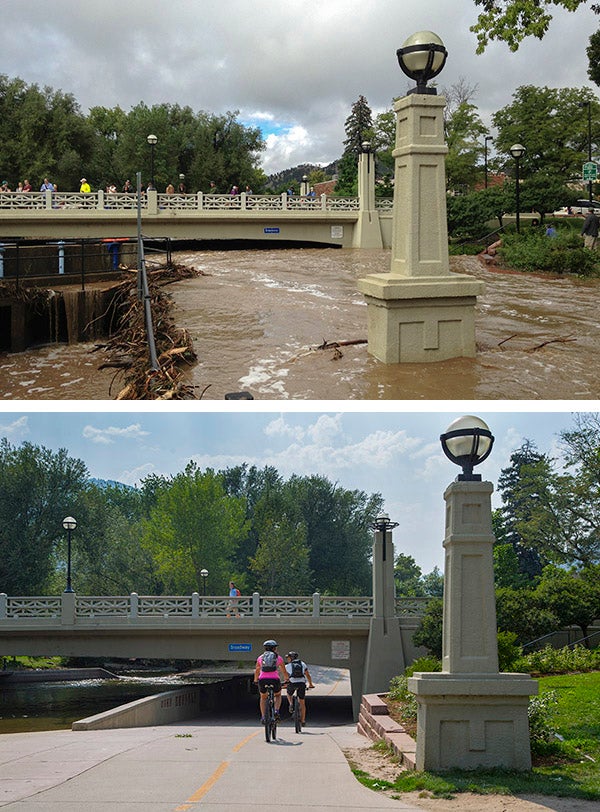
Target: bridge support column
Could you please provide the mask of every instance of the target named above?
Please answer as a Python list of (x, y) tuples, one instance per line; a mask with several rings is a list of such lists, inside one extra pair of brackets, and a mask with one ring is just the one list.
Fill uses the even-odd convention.
[(375, 156), (369, 150), (359, 154), (358, 169), (358, 193), (360, 210), (358, 221), (354, 230), (353, 243), (353, 248), (382, 248), (383, 245), (378, 213), (375, 207)]
[(447, 150), (444, 141), (443, 114), (445, 100), (437, 96), (414, 93), (397, 101), (394, 106), (397, 117), (397, 134), (395, 151), (395, 177), (391, 268), (389, 273), (372, 274), (358, 280), (358, 288), (365, 296), (368, 308), (368, 350), (383, 363), (417, 362), (435, 362), (457, 357), (474, 357), (476, 353), (474, 312), (477, 296), (483, 291), (483, 283), (465, 275), (450, 273), (448, 247), (445, 177), (445, 157)]
[(399, 622), (395, 615), (394, 556), (392, 533), (385, 530), (377, 530), (374, 535), (373, 558), (373, 592), (374, 612), (371, 620), (366, 654), (362, 689), (362, 693), (384, 693), (388, 691), (391, 678), (403, 673), (405, 669), (405, 659)]

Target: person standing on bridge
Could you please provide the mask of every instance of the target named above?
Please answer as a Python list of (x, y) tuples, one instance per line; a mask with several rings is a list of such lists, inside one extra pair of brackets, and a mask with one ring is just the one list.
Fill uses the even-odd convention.
[(278, 721), (280, 719), (281, 693), (282, 684), (287, 682), (287, 674), (283, 659), (277, 652), (278, 642), (271, 639), (263, 642), (264, 652), (257, 658), (254, 676), (254, 683), (258, 684), (260, 695), (260, 706), (261, 723), (265, 724), (265, 717), (267, 698), (267, 685), (272, 683), (274, 690), (275, 716)]
[(80, 193), (88, 194), (91, 193), (91, 189), (90, 185), (85, 177), (83, 177), (80, 181)]

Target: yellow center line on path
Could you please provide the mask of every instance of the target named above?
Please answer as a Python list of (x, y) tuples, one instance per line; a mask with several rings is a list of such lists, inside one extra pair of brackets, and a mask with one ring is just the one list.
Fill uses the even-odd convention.
[(334, 684), (330, 690), (328, 691), (326, 695), (331, 695), (337, 688), (343, 680), (341, 679), (343, 678), (339, 678)]
[[(224, 773), (229, 765), (230, 761), (223, 761), (206, 781), (181, 805), (175, 808), (175, 812), (184, 812), (192, 807), (192, 805), (199, 802), (214, 785)], [(237, 752), (261, 731), (256, 731), (246, 737), (232, 748), (233, 752)]]

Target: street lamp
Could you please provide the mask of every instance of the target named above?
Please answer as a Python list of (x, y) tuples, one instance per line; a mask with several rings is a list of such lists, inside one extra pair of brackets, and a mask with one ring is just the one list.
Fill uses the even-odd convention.
[(66, 587), (64, 591), (66, 593), (71, 593), (74, 591), (71, 583), (71, 532), (76, 529), (77, 523), (73, 517), (69, 516), (62, 521), (63, 528), (67, 531), (67, 578)]
[(400, 67), (405, 74), (417, 82), (416, 87), (409, 90), (407, 95), (414, 93), (429, 95), (436, 95), (437, 91), (434, 87), (427, 87), (427, 82), (439, 74), (445, 65), (448, 53), (441, 39), (431, 31), (420, 31), (410, 36), (397, 51), (397, 56)]
[(375, 521), (371, 524), (371, 528), (383, 534), (383, 560), (386, 561), (386, 531), (394, 529), (400, 523), (391, 521), (388, 514), (382, 511), (377, 517)]
[(200, 574), (203, 580), (203, 596), (206, 596), (206, 580), (209, 574), (207, 569), (203, 568), (200, 572)]
[[(591, 100), (579, 103), (579, 107), (583, 108), (583, 107), (587, 106), (588, 110), (587, 120), (588, 126), (588, 162), (592, 162), (592, 149), (591, 126)], [(590, 207), (592, 205), (592, 201), (593, 197), (592, 187), (593, 183), (591, 178), (588, 183), (588, 195)]]
[(487, 135), (484, 140), (484, 164), (485, 170), (484, 168), (485, 173), (484, 178), (484, 188), (488, 189), (488, 141), (492, 141), (494, 137)]
[(520, 233), (520, 171), (519, 173), (520, 165), (520, 160), (526, 150), (524, 146), (518, 143), (513, 145), (510, 149), (511, 154), (515, 159), (516, 170), (515, 174), (516, 186), (516, 223), (517, 233)]
[(460, 481), (481, 481), (481, 475), (473, 473), (473, 468), (485, 460), (491, 452), (494, 439), (486, 423), (478, 417), (469, 415), (461, 417), (454, 421), (440, 437), (442, 448), (446, 456), (453, 462), (462, 467), (463, 473), (456, 478)]
[(147, 137), (147, 141), (150, 146), (151, 154), (151, 170), (150, 174), (152, 187), (155, 187), (154, 172), (154, 152), (155, 146), (158, 140), (157, 136), (153, 134), (149, 134)]

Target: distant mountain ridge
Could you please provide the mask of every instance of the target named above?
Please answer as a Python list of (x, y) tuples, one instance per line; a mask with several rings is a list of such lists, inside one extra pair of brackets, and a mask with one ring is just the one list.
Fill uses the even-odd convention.
[(304, 175), (310, 175), (310, 173), (317, 170), (322, 170), (328, 177), (337, 173), (337, 162), (333, 162), (326, 166), (322, 166), (310, 164), (302, 164), (268, 176), (268, 186), (271, 188), (277, 188), (292, 183), (300, 183)]

